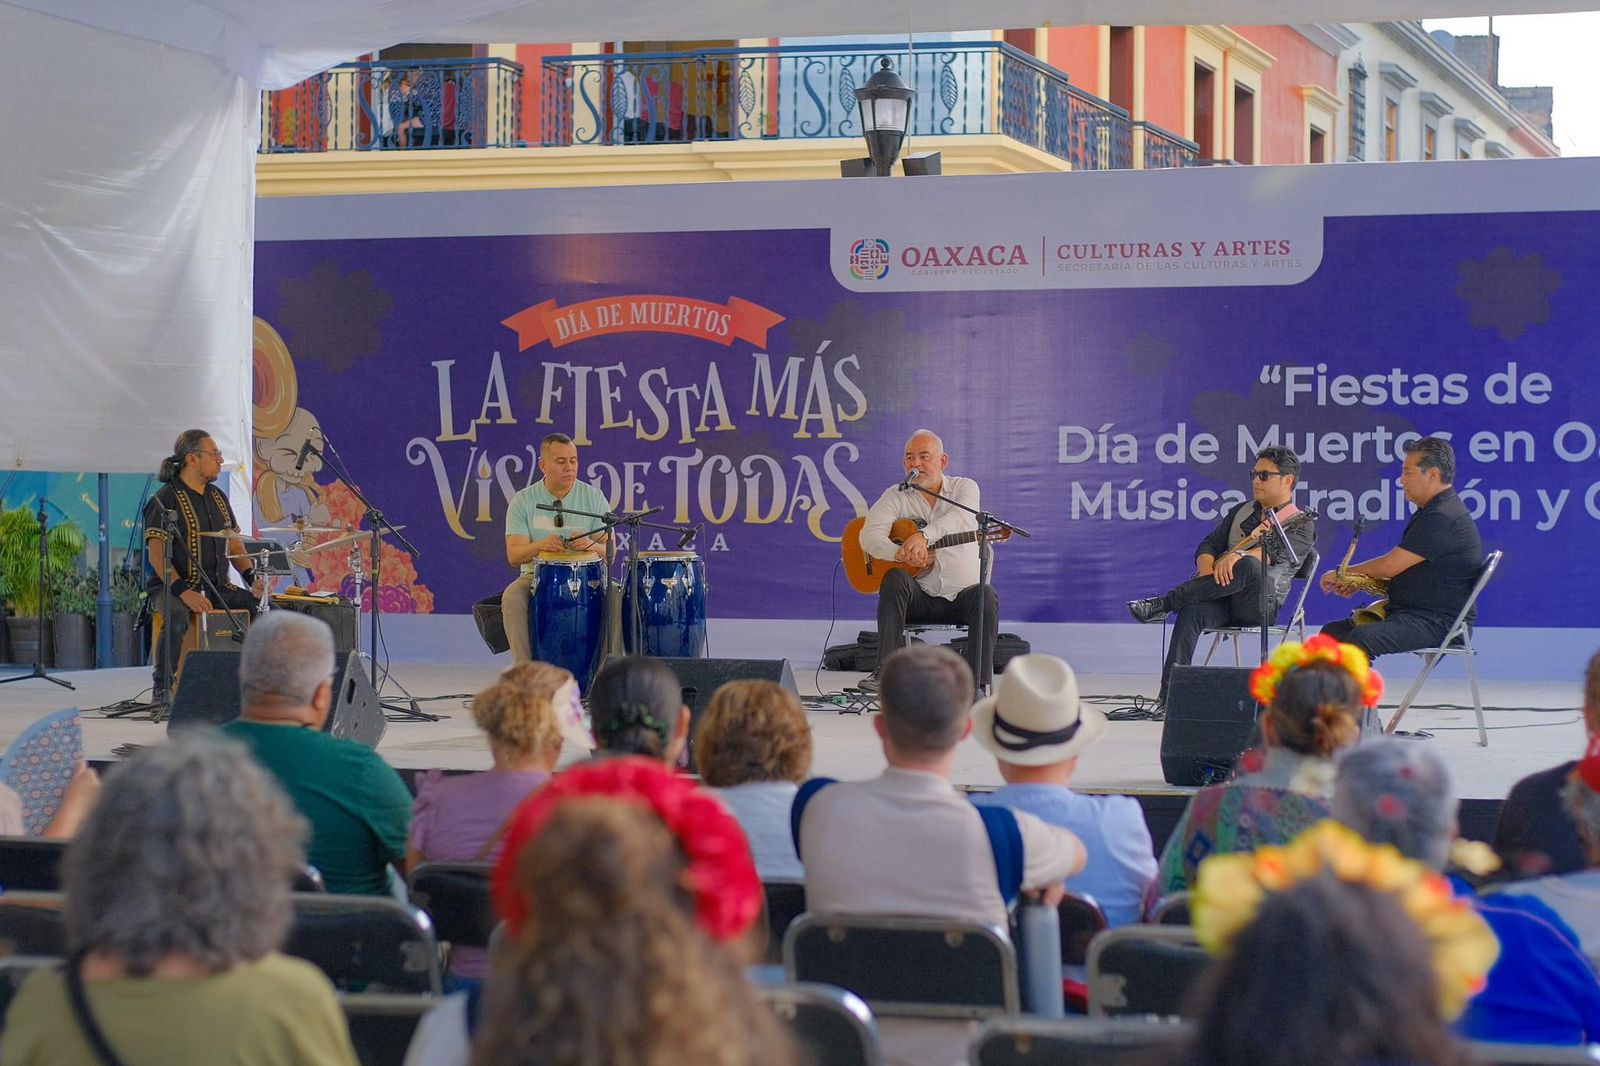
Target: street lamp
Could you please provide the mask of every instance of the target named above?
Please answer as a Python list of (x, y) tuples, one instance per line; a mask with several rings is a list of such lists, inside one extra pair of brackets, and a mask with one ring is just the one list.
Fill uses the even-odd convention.
[(891, 67), (891, 59), (882, 56), (880, 69), (869, 78), (865, 85), (855, 90), (863, 129), (871, 161), (877, 176), (889, 176), (904, 144), (911, 102), (916, 91), (909, 87)]

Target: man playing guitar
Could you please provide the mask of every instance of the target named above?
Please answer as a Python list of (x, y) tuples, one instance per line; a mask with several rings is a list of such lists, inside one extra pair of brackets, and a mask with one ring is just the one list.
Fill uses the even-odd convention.
[(1316, 544), (1314, 513), (1298, 512), (1292, 501), (1298, 478), (1299, 460), (1288, 448), (1271, 447), (1260, 450), (1251, 473), (1253, 498), (1230, 510), (1196, 549), (1196, 576), (1160, 596), (1130, 601), (1127, 606), (1135, 620), (1145, 623), (1160, 622), (1171, 612), (1178, 614), (1163, 669), (1158, 700), (1164, 707), (1173, 666), (1190, 663), (1200, 636), (1205, 630), (1225, 626), (1260, 626), (1260, 585), (1264, 571), (1270, 583), (1268, 590), (1269, 619), (1275, 617), (1288, 592), (1295, 568), (1285, 553), (1265, 553), (1258, 534), (1264, 522), (1263, 509), (1272, 509), (1284, 525), (1296, 558), (1302, 559)]
[[(998, 599), (990, 585), (983, 611), (982, 645), (972, 638), (979, 613), (978, 550), (976, 540), (931, 551), (928, 546), (951, 534), (977, 531), (974, 515), (927, 494), (934, 491), (975, 509), (980, 505), (979, 486), (972, 479), (944, 475), (950, 461), (940, 438), (930, 430), (918, 429), (906, 443), (903, 467), (907, 478), (884, 492), (869, 509), (860, 536), (861, 547), (868, 556), (901, 562), (911, 569), (892, 568), (885, 574), (878, 595), (879, 662), (904, 644), (906, 624), (957, 624), (969, 627), (966, 656), (977, 675), (980, 646), (983, 650), (984, 675), (975, 677), (978, 686), (990, 685), (998, 622)], [(920, 521), (922, 528), (897, 545), (889, 535), (896, 519)], [(875, 691), (876, 673), (861, 686)]]

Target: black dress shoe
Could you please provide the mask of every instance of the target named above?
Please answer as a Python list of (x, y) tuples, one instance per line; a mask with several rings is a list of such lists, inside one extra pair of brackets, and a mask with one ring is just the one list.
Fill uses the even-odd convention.
[(1164, 597), (1153, 597), (1128, 601), (1127, 608), (1134, 619), (1141, 623), (1155, 623), (1163, 621), (1169, 612)]

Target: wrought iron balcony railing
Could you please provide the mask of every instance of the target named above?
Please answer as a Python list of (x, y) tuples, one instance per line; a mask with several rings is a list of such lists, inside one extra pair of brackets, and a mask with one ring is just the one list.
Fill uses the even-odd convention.
[(518, 145), (522, 103), (522, 66), (514, 62), (491, 58), (349, 63), (331, 69), (287, 89), (262, 94), (262, 153), (423, 148), (502, 147)]
[(1182, 167), (1195, 165), (1199, 154), (1199, 145), (1162, 128), (1143, 121), (1135, 121), (1133, 125), (1135, 148), (1135, 165), (1142, 169), (1158, 169)]
[[(938, 42), (890, 52), (870, 45), (784, 46), (709, 49), (674, 53), (635, 53), (545, 57), (542, 74), (542, 142), (548, 146), (646, 144), (699, 140), (861, 138), (855, 91), (884, 58), (917, 93), (910, 118), (911, 137), (1000, 133), (1068, 161), (1077, 169), (1123, 169), (1133, 167), (1133, 124), (1125, 110), (1071, 85), (1064, 73), (1007, 44), (991, 42)], [(1176, 146), (1162, 159), (1182, 159), (1184, 141), (1154, 126), (1146, 129)]]

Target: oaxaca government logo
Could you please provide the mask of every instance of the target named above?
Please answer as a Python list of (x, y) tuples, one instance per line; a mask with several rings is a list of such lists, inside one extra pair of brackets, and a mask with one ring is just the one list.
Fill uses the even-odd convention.
[(861, 238), (852, 244), (849, 255), (851, 272), (854, 277), (861, 280), (880, 280), (886, 276), (890, 267), (890, 247), (887, 241), (880, 238)]

